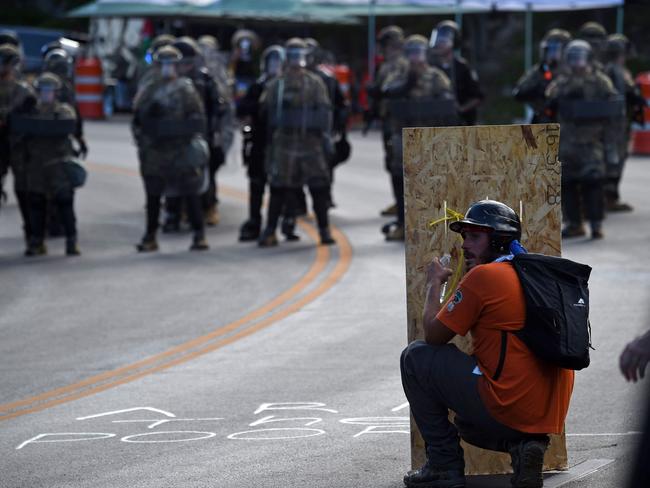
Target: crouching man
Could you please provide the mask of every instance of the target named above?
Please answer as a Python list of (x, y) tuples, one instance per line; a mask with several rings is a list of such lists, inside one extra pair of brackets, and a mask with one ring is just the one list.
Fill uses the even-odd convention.
[[(435, 258), (427, 270), (427, 291), (423, 317), (424, 341), (413, 341), (403, 352), (401, 358), (402, 382), (413, 416), (425, 442), (427, 462), (420, 469), (409, 472), (404, 479), (406, 487), (452, 488), (465, 487), (463, 450), (459, 438), (481, 448), (510, 453), (514, 475), (511, 480), (515, 488), (543, 487), (542, 471), (544, 455), (549, 442), (548, 434), (562, 433), (574, 381), (574, 371), (556, 367), (540, 360), (511, 332), (523, 328), (526, 313), (524, 295), (515, 270), (508, 260), (523, 249), (519, 244), (521, 226), (519, 217), (511, 208), (499, 202), (484, 200), (471, 205), (464, 219), (450, 224), (450, 229), (463, 237), (462, 247), (467, 270), (456, 291), (445, 304), (440, 305), (440, 288), (452, 273)], [(471, 331), (473, 355), (465, 354), (448, 342), (458, 334), (464, 336)], [(453, 424), (448, 417), (448, 408), (456, 413)]]

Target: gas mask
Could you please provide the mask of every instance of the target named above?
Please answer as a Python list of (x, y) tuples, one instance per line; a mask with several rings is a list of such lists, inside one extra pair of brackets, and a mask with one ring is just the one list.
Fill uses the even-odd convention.
[(405, 49), (405, 54), (407, 58), (410, 63), (422, 63), (426, 62), (427, 58), (427, 46), (420, 44), (415, 44), (413, 45), (407, 45)]
[(54, 87), (50, 86), (43, 86), (38, 89), (38, 95), (40, 103), (46, 105), (50, 105), (54, 103), (56, 98), (56, 91)]
[(558, 41), (548, 41), (544, 49), (544, 62), (549, 65), (557, 65), (562, 58), (562, 43)]
[(306, 59), (306, 50), (303, 48), (293, 47), (289, 47), (286, 52), (287, 62), (288, 66), (293, 67), (306, 67), (307, 64)]
[(282, 61), (279, 56), (273, 55), (268, 58), (266, 62), (265, 69), (266, 74), (273, 77), (280, 75), (282, 68)]
[(161, 76), (164, 79), (174, 79), (177, 75), (177, 71), (175, 63), (169, 62), (162, 62), (160, 70)]
[(240, 40), (239, 45), (240, 57), (238, 58), (242, 61), (247, 62), (251, 61), (252, 57), (252, 44), (250, 39), (244, 38)]

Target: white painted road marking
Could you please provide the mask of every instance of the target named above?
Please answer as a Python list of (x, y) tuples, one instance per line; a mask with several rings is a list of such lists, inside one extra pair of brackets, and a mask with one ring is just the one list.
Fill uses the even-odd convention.
[[(93, 440), (97, 440), (115, 437), (117, 434), (109, 433), (48, 433), (40, 434), (22, 443), (15, 449), (19, 450), (29, 444), (40, 443), (69, 442)], [(55, 436), (75, 436), (72, 438), (63, 438), (47, 440), (40, 440), (49, 437), (53, 437)], [(89, 436), (95, 436), (93, 437), (87, 437)]]

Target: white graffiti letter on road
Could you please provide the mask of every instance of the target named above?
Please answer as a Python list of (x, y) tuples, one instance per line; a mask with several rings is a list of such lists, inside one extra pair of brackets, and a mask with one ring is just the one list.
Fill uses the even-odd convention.
[(263, 440), (285, 440), (302, 438), (313, 437), (325, 434), (325, 430), (302, 427), (297, 428), (270, 428), (258, 430), (253, 430), (235, 433), (228, 436), (228, 439), (235, 440), (252, 440), (256, 441)]
[(364, 430), (354, 435), (355, 438), (365, 434), (372, 434), (403, 433), (410, 434), (409, 417), (364, 417), (360, 418), (351, 418), (339, 420), (341, 423), (346, 424), (367, 426)]
[(266, 423), (286, 421), (309, 420), (309, 422), (305, 423), (304, 426), (310, 426), (319, 422), (322, 422), (322, 418), (312, 417), (305, 417), (283, 418), (277, 418), (273, 415), (264, 417), (248, 425), (252, 427)]
[(197, 419), (185, 418), (178, 419), (177, 417), (173, 419), (163, 419), (159, 420), (155, 419), (147, 419), (125, 420), (113, 420), (112, 423), (130, 423), (149, 422), (153, 422), (146, 427), (149, 429), (153, 429), (161, 425), (168, 423), (175, 422), (198, 421), (206, 421), (223, 420), (223, 418), (201, 418)]
[(256, 415), (262, 412), (272, 410), (314, 410), (323, 411), (331, 413), (338, 413), (338, 411), (333, 409), (323, 408), (326, 404), (318, 402), (280, 402), (278, 403), (262, 403), (254, 413)]
[(135, 407), (133, 408), (124, 409), (113, 411), (105, 412), (101, 413), (77, 418), (78, 421), (92, 419), (101, 417), (114, 415), (142, 410), (157, 413), (164, 415), (169, 418), (173, 418), (177, 416), (170, 412), (155, 408), (151, 407)]
[[(212, 432), (192, 431), (159, 431), (157, 432), (146, 433), (126, 436), (120, 439), (122, 442), (131, 443), (171, 443), (195, 441), (211, 438), (216, 436), (216, 433)], [(191, 437), (183, 438), (158, 439), (158, 436), (168, 435), (170, 436), (185, 435), (190, 433)], [(155, 435), (157, 439), (151, 440), (140, 440), (140, 438), (146, 437), (150, 437)]]
[[(45, 434), (40, 434), (22, 443), (16, 447), (16, 451), (21, 449), (29, 444), (63, 442), (74, 442), (105, 439), (117, 436), (116, 434), (110, 433), (43, 433)], [(60, 437), (55, 439), (50, 439), (44, 440), (48, 437)]]

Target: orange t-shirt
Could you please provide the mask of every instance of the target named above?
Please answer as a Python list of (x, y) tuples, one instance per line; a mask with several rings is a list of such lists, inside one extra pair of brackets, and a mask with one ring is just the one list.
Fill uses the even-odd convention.
[(442, 308), (437, 317), (443, 324), (457, 334), (464, 336), (471, 330), (472, 336), (473, 352), (482, 375), (479, 380), (479, 393), (491, 415), (500, 422), (514, 429), (528, 433), (562, 433), (574, 382), (574, 372), (551, 365), (539, 359), (513, 334), (508, 334), (507, 348), (504, 365), (498, 381), (492, 379), (498, 364), (501, 347), (501, 330), (514, 331), (522, 328), (525, 321), (525, 298), (516, 272), (509, 262), (479, 265), (469, 271), (460, 283), (457, 291)]

